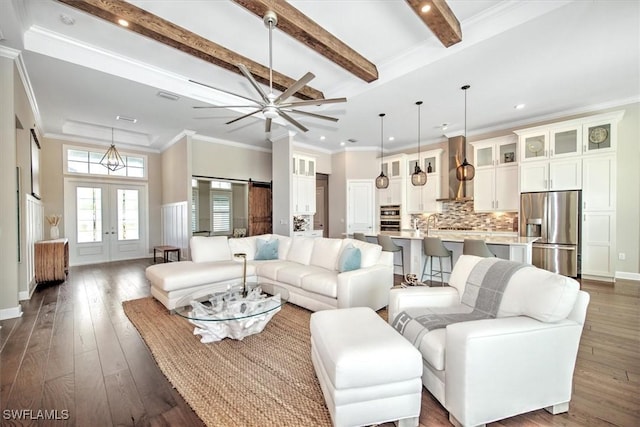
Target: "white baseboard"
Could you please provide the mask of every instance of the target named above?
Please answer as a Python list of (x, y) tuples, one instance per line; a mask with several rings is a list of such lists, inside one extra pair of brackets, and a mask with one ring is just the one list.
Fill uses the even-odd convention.
[(20, 305), (18, 305), (18, 306), (10, 308), (2, 309), (0, 309), (0, 320), (10, 319), (13, 318), (21, 317), (23, 313)]
[(615, 278), (618, 279), (623, 279), (636, 281), (640, 281), (640, 273), (627, 272), (623, 272), (617, 271), (615, 274)]

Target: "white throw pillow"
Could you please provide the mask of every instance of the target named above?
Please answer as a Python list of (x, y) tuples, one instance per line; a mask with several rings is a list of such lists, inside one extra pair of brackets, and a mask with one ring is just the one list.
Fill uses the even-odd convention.
[(198, 236), (192, 236), (190, 242), (191, 260), (197, 263), (201, 262), (224, 261), (231, 260), (231, 255), (228, 243), (228, 240), (226, 236), (216, 236), (212, 237)]
[(498, 313), (498, 317), (525, 315), (543, 322), (555, 322), (567, 318), (575, 304), (579, 289), (579, 284), (576, 280), (535, 267), (530, 266), (517, 271), (511, 278), (505, 290)]

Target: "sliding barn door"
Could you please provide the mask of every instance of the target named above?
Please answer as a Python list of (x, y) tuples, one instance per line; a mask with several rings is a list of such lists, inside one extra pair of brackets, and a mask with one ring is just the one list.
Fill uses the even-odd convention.
[(248, 235), (251, 236), (253, 235), (268, 234), (272, 232), (272, 200), (271, 185), (268, 183), (261, 183), (250, 181), (249, 184), (248, 209)]

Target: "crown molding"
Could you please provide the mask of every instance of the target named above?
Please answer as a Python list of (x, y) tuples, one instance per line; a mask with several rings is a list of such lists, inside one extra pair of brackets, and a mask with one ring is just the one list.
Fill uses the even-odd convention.
[(228, 146), (240, 148), (262, 152), (268, 153), (272, 153), (272, 150), (270, 148), (260, 147), (244, 143), (210, 137), (203, 135), (197, 134), (192, 135), (192, 140), (196, 140), (215, 144)]
[(19, 50), (14, 49), (7, 46), (0, 45), (0, 57), (3, 57), (8, 58), (14, 60), (20, 55), (21, 51)]

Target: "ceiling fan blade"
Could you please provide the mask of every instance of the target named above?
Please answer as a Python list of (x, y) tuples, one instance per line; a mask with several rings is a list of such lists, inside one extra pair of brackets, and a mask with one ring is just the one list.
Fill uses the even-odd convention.
[(264, 101), (268, 103), (269, 101), (266, 94), (256, 81), (253, 76), (246, 67), (246, 66), (242, 64), (237, 64), (238, 67), (246, 78), (249, 80), (252, 85), (260, 95)]
[(245, 108), (256, 107), (256, 105), (217, 105), (215, 106), (194, 106), (191, 108), (198, 109), (206, 109), (225, 108)]
[(297, 121), (283, 111), (279, 109), (279, 115), (286, 120), (304, 132), (307, 132), (308, 130), (307, 128)]
[(260, 102), (242, 95), (237, 94), (229, 91), (212, 86), (204, 83), (189, 79), (189, 83), (190, 82), (207, 87), (211, 89), (219, 91), (228, 94), (245, 99), (256, 104), (260, 104)]
[(291, 86), (287, 89), (274, 100), (274, 103), (277, 104), (280, 102), (284, 101), (293, 95), (315, 77), (314, 73), (308, 72)]
[(304, 111), (300, 110), (290, 109), (285, 110), (294, 113), (312, 117), (325, 120), (336, 122), (338, 121), (338, 118), (336, 118), (328, 116)]
[(265, 122), (265, 132), (267, 133), (271, 132), (272, 119), (271, 118), (267, 118)]
[(310, 105), (317, 105), (333, 103), (340, 103), (348, 101), (346, 98), (330, 98), (328, 99), (309, 100), (301, 101), (296, 101), (280, 105), (279, 107), (296, 107)]
[(253, 115), (257, 113), (262, 111), (262, 109), (261, 108), (252, 112), (239, 117), (228, 122), (226, 122), (226, 124), (230, 124), (238, 121), (242, 119)]

